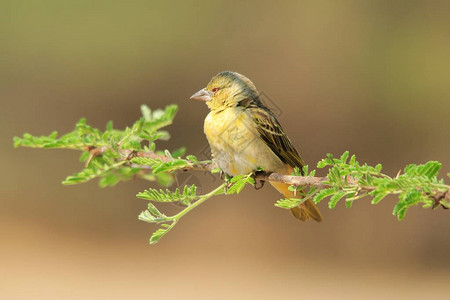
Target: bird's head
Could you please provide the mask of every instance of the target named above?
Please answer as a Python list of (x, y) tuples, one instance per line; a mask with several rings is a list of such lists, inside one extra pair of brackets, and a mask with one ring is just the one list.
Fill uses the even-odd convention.
[(258, 93), (254, 84), (246, 77), (236, 72), (227, 71), (223, 71), (214, 76), (204, 89), (202, 89), (190, 97), (191, 100), (205, 101), (208, 106), (211, 110), (222, 110), (231, 107), (235, 107), (239, 105), (241, 101), (246, 100), (253, 102), (259, 102)]

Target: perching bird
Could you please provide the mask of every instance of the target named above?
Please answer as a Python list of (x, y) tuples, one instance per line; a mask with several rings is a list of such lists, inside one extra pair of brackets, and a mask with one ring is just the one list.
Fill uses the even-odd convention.
[[(304, 164), (298, 153), (283, 130), (275, 116), (261, 101), (255, 86), (248, 78), (236, 72), (224, 71), (214, 76), (205, 88), (192, 95), (190, 99), (194, 100), (205, 101), (210, 110), (204, 122), (204, 131), (211, 148), (213, 159), (222, 171), (232, 176), (254, 172), (261, 168), (267, 172), (273, 172), (290, 175), (295, 167), (302, 169)], [(304, 221), (311, 219), (322, 221), (321, 213), (312, 201), (308, 199), (299, 206), (291, 209), (292, 214), (298, 219)], [(269, 183), (287, 198), (295, 197), (294, 193), (288, 190), (289, 184), (276, 182)]]

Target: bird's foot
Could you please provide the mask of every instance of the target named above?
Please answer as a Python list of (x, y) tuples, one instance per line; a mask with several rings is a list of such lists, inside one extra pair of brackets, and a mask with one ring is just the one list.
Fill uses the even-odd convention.
[[(263, 188), (265, 183), (265, 180), (260, 180), (257, 178), (260, 172), (264, 172), (262, 171), (256, 171), (254, 172), (253, 172), (251, 176), (254, 180), (255, 181), (255, 185), (254, 186), (255, 190), (258, 190)], [(259, 182), (259, 187), (258, 184), (258, 180)]]
[(228, 190), (232, 185), (231, 179), (234, 178), (223, 171), (221, 169), (220, 173), (220, 177), (226, 184), (225, 188), (225, 192), (229, 191)]

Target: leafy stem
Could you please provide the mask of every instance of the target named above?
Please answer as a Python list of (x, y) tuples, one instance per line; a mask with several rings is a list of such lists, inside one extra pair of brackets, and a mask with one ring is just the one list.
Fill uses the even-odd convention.
[(199, 197), (199, 199), (193, 203), (189, 205), (184, 209), (176, 215), (173, 218), (174, 221), (177, 221), (182, 217), (207, 200), (214, 196), (224, 194), (226, 183), (224, 183), (212, 191)]
[[(138, 218), (143, 221), (150, 223), (158, 223), (171, 222), (171, 225), (166, 224), (162, 224), (160, 229), (154, 232), (150, 239), (150, 244), (155, 244), (176, 225), (181, 218), (188, 213), (207, 200), (214, 196), (220, 195), (224, 193), (227, 183), (224, 183), (218, 187), (210, 192), (206, 194), (198, 196), (198, 200), (188, 203), (187, 207), (175, 215), (173, 216), (166, 216), (162, 214), (155, 208), (153, 204), (149, 203), (148, 210), (144, 211), (140, 214)], [(161, 201), (161, 197), (156, 197), (152, 198), (146, 198), (154, 201)], [(165, 196), (170, 195), (170, 192), (167, 192)], [(153, 193), (156, 190), (152, 190)]]
[[(423, 164), (412, 164), (407, 166), (394, 177), (382, 173), (382, 164), (372, 166), (360, 163), (346, 151), (338, 158), (330, 154), (317, 163), (317, 168), (327, 170), (326, 176), (318, 177), (315, 170), (309, 170), (307, 165), (302, 170), (295, 168), (293, 174), (282, 174), (266, 172), (259, 170), (254, 174), (246, 174), (235, 176), (207, 194), (197, 196), (197, 189), (195, 185), (180, 187), (174, 191), (149, 189), (137, 194), (138, 198), (149, 200), (147, 209), (139, 215), (139, 219), (146, 222), (159, 224), (161, 226), (151, 235), (150, 244), (156, 243), (175, 226), (182, 217), (212, 197), (223, 194), (231, 195), (240, 193), (247, 184), (255, 186), (255, 180), (286, 183), (296, 197), (278, 200), (274, 205), (287, 210), (297, 206), (307, 199), (311, 199), (317, 204), (328, 197), (328, 208), (333, 209), (342, 199), (348, 208), (357, 200), (366, 197), (372, 197), (371, 204), (377, 204), (387, 196), (393, 195), (398, 198), (392, 213), (400, 220), (404, 218), (408, 208), (420, 204), (425, 208), (450, 207), (450, 189), (448, 184), (438, 178), (441, 163), (433, 160)], [(121, 130), (113, 128), (113, 122), (108, 122), (104, 131), (91, 127), (83, 117), (75, 126), (73, 131), (59, 137), (56, 131), (47, 136), (36, 136), (26, 133), (21, 137), (14, 137), (14, 147), (73, 149), (81, 151), (80, 161), (84, 163), (84, 168), (79, 172), (66, 178), (62, 184), (74, 184), (83, 183), (99, 177), (100, 187), (114, 186), (119, 182), (139, 178), (156, 182), (162, 186), (170, 186), (178, 172), (198, 170), (214, 174), (218, 171), (217, 165), (208, 160), (200, 160), (191, 154), (183, 158), (185, 151), (184, 147), (172, 151), (166, 150), (157, 150), (157, 142), (170, 139), (170, 133), (161, 129), (171, 124), (177, 111), (177, 105), (169, 105), (163, 110), (152, 110), (144, 105), (140, 107), (143, 116), (131, 126)], [(186, 207), (173, 216), (166, 216), (152, 203), (174, 202)]]

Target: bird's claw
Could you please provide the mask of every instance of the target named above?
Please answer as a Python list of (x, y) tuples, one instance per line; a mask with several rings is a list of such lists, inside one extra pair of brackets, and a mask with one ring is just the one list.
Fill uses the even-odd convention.
[(256, 182), (258, 181), (255, 181), (255, 187), (254, 185), (255, 190), (258, 190), (263, 188), (265, 183), (265, 180), (261, 180), (259, 181), (260, 185), (261, 186), (257, 186)]
[(221, 170), (219, 174), (220, 174), (220, 178), (226, 183), (225, 190), (226, 194), (228, 190), (232, 185), (231, 180), (232, 178), (234, 178), (223, 171)]
[[(258, 175), (258, 171), (255, 172), (250, 176), (254, 179), (255, 183), (254, 187), (256, 191), (257, 190), (258, 190), (263, 188), (265, 183), (265, 180), (259, 180), (257, 179)], [(258, 187), (258, 180), (260, 185)]]

